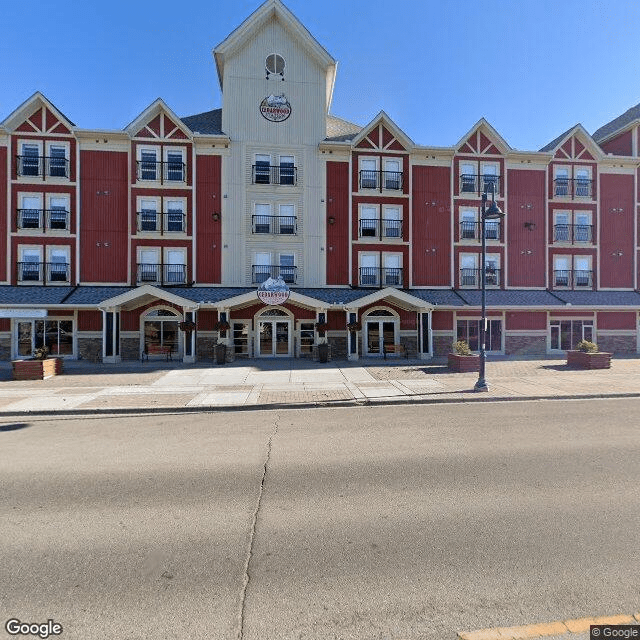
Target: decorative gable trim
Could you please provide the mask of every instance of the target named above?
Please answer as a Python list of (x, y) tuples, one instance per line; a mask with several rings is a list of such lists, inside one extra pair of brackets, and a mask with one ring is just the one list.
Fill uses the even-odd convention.
[(373, 149), (380, 151), (390, 151), (388, 150), (407, 152), (411, 150), (414, 146), (413, 142), (389, 117), (383, 110), (367, 125), (362, 130), (353, 140), (352, 145), (357, 148)]
[(30, 133), (64, 135), (71, 135), (75, 125), (58, 110), (42, 93), (36, 92), (8, 116), (1, 124), (8, 131)]
[(455, 150), (459, 153), (469, 153), (479, 155), (506, 155), (511, 151), (511, 147), (489, 123), (482, 117), (467, 134), (465, 134), (455, 146)]
[(135, 120), (125, 127), (124, 131), (130, 134), (132, 137), (162, 140), (174, 139), (185, 140), (192, 140), (192, 135), (190, 131), (167, 105), (162, 99), (158, 98), (138, 116)]

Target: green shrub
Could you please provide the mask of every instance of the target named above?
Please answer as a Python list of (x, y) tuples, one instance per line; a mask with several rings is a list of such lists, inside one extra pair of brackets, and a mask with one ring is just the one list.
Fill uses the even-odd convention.
[(461, 341), (454, 342), (452, 346), (455, 353), (459, 355), (472, 355), (472, 352), (468, 344), (465, 340), (459, 340)]
[(576, 346), (576, 350), (588, 353), (597, 353), (599, 350), (597, 344), (590, 342), (586, 340), (581, 340)]

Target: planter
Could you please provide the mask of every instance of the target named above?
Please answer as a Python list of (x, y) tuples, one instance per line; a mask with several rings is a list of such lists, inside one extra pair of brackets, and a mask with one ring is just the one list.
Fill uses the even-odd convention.
[(224, 365), (226, 361), (226, 344), (217, 344), (214, 349), (215, 357), (216, 364), (220, 365)]
[(608, 369), (611, 365), (611, 353), (603, 352), (590, 353), (576, 350), (567, 351), (567, 366), (582, 369)]
[(14, 380), (40, 380), (54, 376), (62, 373), (63, 367), (61, 358), (48, 358), (44, 360), (20, 360), (12, 361), (12, 371)]
[(327, 363), (328, 361), (329, 349), (329, 345), (326, 343), (322, 343), (317, 346), (318, 358), (319, 362), (323, 363)]
[(466, 355), (461, 355), (454, 353), (448, 353), (448, 366), (451, 371), (464, 373), (465, 372), (479, 372), (479, 364), (480, 358), (478, 354)]

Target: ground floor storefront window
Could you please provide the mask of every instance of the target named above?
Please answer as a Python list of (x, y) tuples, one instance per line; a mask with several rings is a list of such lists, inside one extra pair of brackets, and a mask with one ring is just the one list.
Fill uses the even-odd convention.
[(22, 320), (17, 322), (17, 357), (31, 357), (35, 349), (46, 346), (52, 356), (73, 355), (73, 320)]
[(593, 322), (590, 320), (556, 320), (550, 322), (551, 350), (573, 350), (581, 340), (593, 341)]
[[(467, 342), (472, 351), (480, 351), (480, 339), (481, 319), (469, 319), (467, 320), (457, 320), (457, 327), (456, 340), (459, 341), (463, 340)], [(485, 347), (486, 351), (502, 351), (502, 320), (488, 320), (487, 325), (487, 331), (485, 341)]]
[(144, 351), (148, 353), (149, 346), (170, 348), (172, 352), (178, 353), (179, 349), (178, 318), (176, 314), (170, 311), (161, 309), (150, 312), (144, 319), (143, 329), (144, 345)]

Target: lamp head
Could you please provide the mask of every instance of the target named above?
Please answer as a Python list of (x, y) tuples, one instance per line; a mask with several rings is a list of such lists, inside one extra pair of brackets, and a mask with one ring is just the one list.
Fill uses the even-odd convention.
[(483, 215), (484, 219), (496, 219), (503, 218), (505, 215), (493, 199), (490, 206)]

